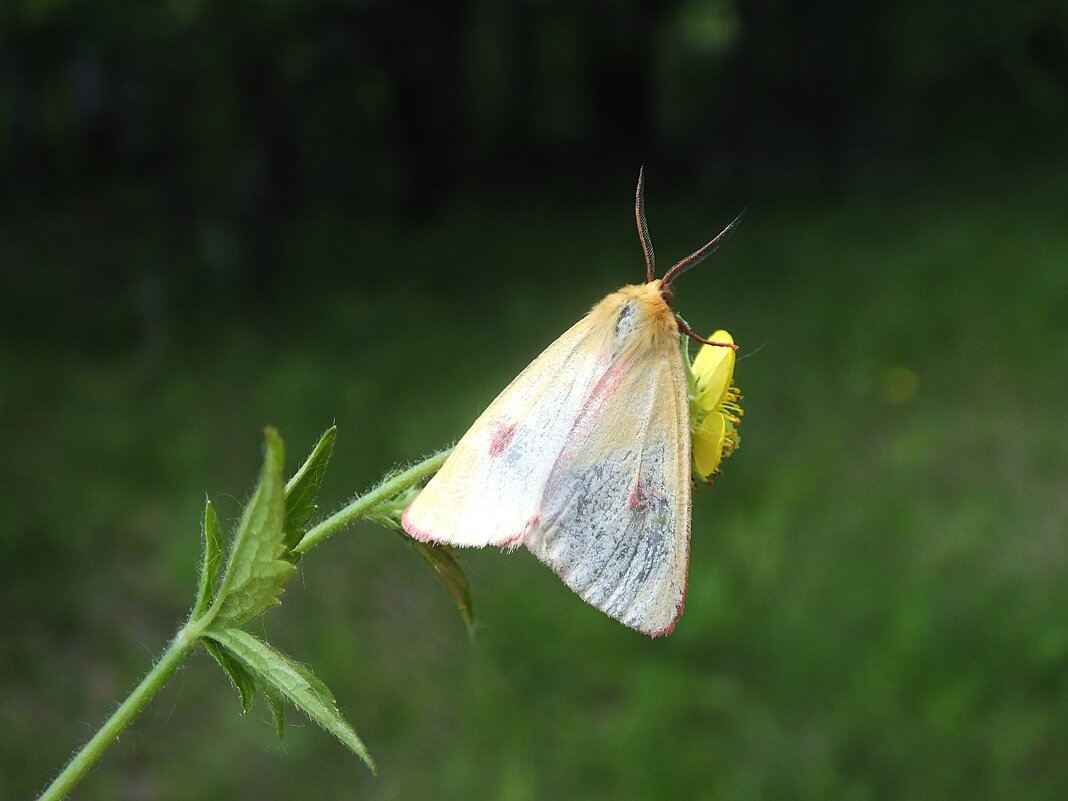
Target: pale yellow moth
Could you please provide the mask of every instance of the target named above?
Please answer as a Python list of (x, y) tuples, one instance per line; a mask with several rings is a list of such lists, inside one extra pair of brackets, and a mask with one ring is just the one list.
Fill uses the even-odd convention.
[(552, 344), (501, 392), (462, 438), (441, 469), (404, 512), (403, 528), (417, 540), (469, 547), (523, 545), (558, 574), (584, 600), (628, 626), (655, 637), (671, 632), (682, 611), (687, 584), (691, 511), (691, 426), (686, 371), (680, 347), (680, 332), (705, 343), (735, 349), (734, 341), (712, 342), (697, 337), (670, 307), (674, 279), (712, 253), (738, 222), (738, 218), (702, 248), (673, 266), (661, 279), (655, 278), (653, 250), (644, 215), (644, 181), (640, 172), (634, 210), (647, 266), (647, 284), (625, 286), (610, 294)]

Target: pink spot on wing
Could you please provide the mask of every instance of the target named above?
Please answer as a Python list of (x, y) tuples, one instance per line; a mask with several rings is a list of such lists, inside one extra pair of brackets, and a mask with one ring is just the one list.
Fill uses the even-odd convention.
[(639, 481), (632, 490), (628, 503), (629, 509), (636, 511), (644, 507), (647, 499), (646, 489), (644, 483)]
[(636, 511), (648, 507), (651, 501), (661, 501), (665, 499), (664, 493), (656, 486), (650, 486), (640, 479), (633, 489), (629, 498), (628, 505), (630, 509)]
[(515, 433), (517, 427), (513, 424), (499, 423), (494, 431), (489, 449), (489, 456), (495, 457), (501, 454), (513, 440)]
[(618, 364), (604, 373), (582, 401), (582, 409), (584, 414), (589, 415), (599, 414), (608, 399), (621, 382), (626, 365)]

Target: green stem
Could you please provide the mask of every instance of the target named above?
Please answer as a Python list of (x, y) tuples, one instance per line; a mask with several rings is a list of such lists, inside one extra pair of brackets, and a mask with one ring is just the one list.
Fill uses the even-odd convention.
[[(150, 671), (94, 735), (75, 755), (62, 771), (40, 795), (37, 801), (57, 801), (67, 796), (106, 750), (158, 692), (196, 646), (212, 616), (212, 612), (186, 623), (179, 631)], [(293, 549), (295, 553), (301, 554), (347, 525), (375, 511), (376, 507), (436, 472), (450, 453), (450, 449), (441, 452), (406, 470), (355, 500), (311, 529)]]
[(323, 540), (350, 524), (374, 511), (375, 507), (433, 474), (440, 468), (452, 450), (446, 449), (417, 464), (385, 482), (364, 495), (357, 498), (340, 510), (310, 529), (291, 551), (297, 554), (303, 554)]
[(151, 670), (87, 743), (79, 750), (63, 770), (41, 794), (38, 801), (56, 801), (65, 797), (84, 776), (105, 751), (157, 693), (190, 653), (196, 647), (201, 627), (200, 622), (186, 624), (177, 634)]

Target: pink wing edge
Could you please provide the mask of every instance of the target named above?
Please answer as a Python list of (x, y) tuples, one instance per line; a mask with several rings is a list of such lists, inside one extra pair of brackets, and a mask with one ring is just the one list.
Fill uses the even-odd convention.
[(683, 591), (673, 619), (669, 625), (659, 631), (649, 632), (641, 632), (654, 639), (671, 634), (675, 629), (685, 610), (685, 603), (688, 591), (689, 567), (689, 555), (690, 531), (688, 525), (687, 538), (686, 569), (684, 572), (684, 580)]
[(496, 547), (513, 550), (523, 543), (523, 533), (516, 534), (502, 539), (489, 541), (482, 545), (466, 544), (453, 542), (447, 539), (441, 538), (415, 525), (410, 518), (409, 514), (414, 502), (403, 511), (401, 522), (402, 527), (407, 534), (418, 541), (427, 544), (434, 544), (465, 548)]

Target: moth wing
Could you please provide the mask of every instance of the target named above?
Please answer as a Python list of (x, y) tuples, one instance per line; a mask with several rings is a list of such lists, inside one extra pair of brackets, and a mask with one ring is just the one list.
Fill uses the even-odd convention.
[(405, 512), (401, 524), (416, 539), (473, 547), (489, 545), (517, 546), (539, 517), (542, 493), (584, 402), (608, 368), (588, 315), (559, 337), (502, 391), (461, 439), (439, 472), (435, 475)]
[(651, 353), (630, 364), (619, 364), (611, 369), (620, 371), (618, 382), (599, 408), (592, 404), (580, 412), (544, 488), (538, 523), (524, 539), (524, 544), (587, 602), (628, 626), (654, 636), (670, 633), (683, 608), (688, 570), (691, 508), (688, 403), (684, 369), (677, 346)]

